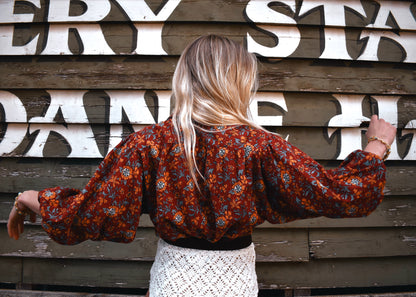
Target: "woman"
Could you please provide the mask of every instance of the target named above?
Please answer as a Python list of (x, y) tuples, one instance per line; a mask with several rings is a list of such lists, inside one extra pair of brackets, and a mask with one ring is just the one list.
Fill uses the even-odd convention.
[(282, 223), (298, 219), (320, 216), (337, 217), (356, 217), (368, 215), (382, 200), (385, 181), (384, 157), (395, 137), (396, 129), (376, 116), (372, 116), (367, 135), (370, 141), (365, 149), (352, 152), (338, 169), (326, 170), (308, 156), (279, 137), (262, 129), (251, 120), (249, 106), (256, 86), (257, 76), (256, 58), (240, 45), (225, 38), (210, 35), (199, 38), (185, 49), (178, 63), (173, 80), (173, 96), (175, 107), (171, 118), (133, 134), (119, 144), (104, 160), (83, 191), (63, 188), (46, 189), (40, 192), (27, 191), (17, 197), (15, 207), (11, 211), (8, 224), (9, 235), (17, 240), (22, 231), (25, 213), (42, 215), (42, 227), (56, 241), (65, 244), (75, 244), (88, 239), (129, 242), (134, 239), (140, 216), (143, 212), (148, 212), (160, 238), (156, 257), (151, 271), (150, 296), (256, 296), (258, 291), (255, 270), (255, 255), (251, 237), (254, 227), (264, 222)]

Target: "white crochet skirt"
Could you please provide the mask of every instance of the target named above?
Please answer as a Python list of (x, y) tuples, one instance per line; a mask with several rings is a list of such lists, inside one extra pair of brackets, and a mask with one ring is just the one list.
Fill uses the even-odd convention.
[(255, 257), (254, 244), (242, 249), (229, 251), (222, 251), (200, 250), (173, 246), (160, 239), (158, 245), (156, 256), (150, 272), (150, 284), (149, 289), (150, 297), (182, 297), (186, 296), (195, 297), (253, 297), (258, 295), (258, 291), (257, 278), (255, 270)]

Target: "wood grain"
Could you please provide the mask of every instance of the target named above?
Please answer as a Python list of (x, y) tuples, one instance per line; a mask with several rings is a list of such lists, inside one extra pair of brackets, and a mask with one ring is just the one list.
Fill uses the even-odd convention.
[[(95, 89), (156, 90), (171, 90), (171, 81), (178, 57), (156, 57), (152, 58), (136, 56), (126, 57), (119, 56), (111, 57), (8, 57), (2, 56), (0, 60), (0, 89), (8, 90), (27, 89), (83, 89), (91, 90)], [(416, 95), (416, 85), (413, 80), (416, 73), (416, 64), (375, 63), (369, 62), (317, 60), (313, 61), (296, 59), (261, 59), (259, 69), (260, 83), (259, 90), (264, 91), (309, 92), (329, 93), (403, 95)]]
[[(169, 110), (162, 110), (173, 104), (170, 100), (171, 90), (94, 90), (60, 90), (16, 89), (16, 90), (0, 92), (0, 102), (11, 102), (11, 98), (21, 105), (27, 115), (13, 118), (14, 108), (5, 109), (4, 115), (0, 115), (0, 123), (7, 123), (11, 124), (33, 122), (33, 118), (43, 118), (43, 123), (100, 124), (116, 124), (125, 123), (147, 125), (152, 124), (166, 119), (169, 114)], [(399, 129), (407, 129), (416, 114), (416, 95), (347, 94), (339, 93), (287, 92), (259, 91), (254, 98), (252, 114), (257, 122), (264, 123), (261, 117), (277, 117), (267, 126), (302, 127), (325, 127), (331, 124), (331, 119), (338, 115), (346, 115), (341, 127), (359, 127), (361, 123), (360, 117), (370, 118), (377, 110), (378, 106), (382, 107), (387, 103), (392, 104), (385, 107)], [(58, 117), (58, 110), (54, 119), (45, 119), (45, 112), (49, 109), (53, 98), (58, 98), (64, 112), (75, 109), (86, 114), (86, 118), (70, 118)], [(123, 109), (133, 109), (134, 117), (123, 117), (118, 107), (113, 107), (113, 100), (123, 98)], [(354, 114), (349, 113), (345, 114), (341, 101), (349, 99), (357, 103), (345, 105), (354, 107)], [(151, 113), (150, 120), (139, 114)], [(118, 117), (110, 116), (115, 110), (119, 113)], [(281, 117), (281, 125), (277, 119)], [(72, 100), (79, 97), (79, 101)]]
[(416, 256), (416, 228), (401, 228), (389, 229), (385, 228), (371, 229), (362, 228), (360, 229), (340, 229), (334, 230), (316, 229), (309, 231), (309, 240), (311, 257), (316, 259), (331, 258), (359, 258), (405, 256)]
[[(123, 244), (111, 242), (101, 242), (87, 241), (77, 245), (71, 246), (66, 246), (55, 243), (48, 236), (39, 226), (33, 225), (28, 225), (20, 240), (16, 241), (8, 238), (6, 228), (0, 228), (0, 237), (5, 239), (5, 244), (0, 247), (0, 257), (13, 257), (59, 259), (79, 259), (102, 260), (115, 260), (136, 262), (153, 261), (155, 256), (158, 238), (155, 233), (153, 228), (139, 228), (137, 232), (135, 240), (129, 244)], [(300, 262), (309, 260), (308, 237), (307, 230), (287, 230), (281, 229), (275, 230), (266, 228), (256, 230), (253, 235), (253, 239), (256, 247), (257, 262)]]
[(349, 287), (366, 287), (395, 286), (413, 284), (416, 277), (416, 256), (406, 257), (386, 258), (382, 259), (378, 258), (348, 259), (332, 259), (301, 263), (260, 263), (257, 265), (259, 288), (315, 288), (319, 286), (320, 288)]
[[(226, 22), (243, 22), (247, 21), (247, 17), (244, 12), (246, 9), (247, 5), (252, 5), (249, 0), (230, 0), (226, 1), (218, 0), (201, 0), (197, 1), (189, 0), (182, 0), (167, 20), (169, 22), (209, 22), (213, 21)], [(302, 14), (300, 12), (302, 5), (287, 5), (284, 3), (273, 3), (273, 1), (264, 1), (260, 7), (264, 7), (263, 11), (267, 12), (271, 11), (273, 15), (284, 14), (296, 20), (298, 24), (305, 25), (322, 25), (322, 8), (315, 9)], [(350, 27), (364, 27), (374, 22), (379, 4), (370, 0), (357, 0), (349, 2), (363, 9), (364, 15), (357, 12), (352, 9), (345, 9), (347, 24)], [(14, 14), (33, 14), (33, 22), (42, 22), (47, 18), (48, 12), (45, 0), (40, 0), (40, 8), (35, 7), (22, 2), (16, 2), (14, 9)], [(110, 12), (102, 19), (101, 23), (112, 22), (127, 22), (129, 20), (122, 8), (116, 1), (110, 1), (111, 5)], [(82, 15), (85, 11), (85, 6), (76, 2), (69, 6), (69, 15), (75, 16)], [(154, 0), (149, 0), (145, 2), (152, 11), (156, 11), (162, 7), (160, 1)], [(411, 6), (411, 1), (394, 1), (405, 6)], [(343, 1), (333, 1), (339, 5), (340, 11), (344, 10)], [(267, 18), (264, 23), (271, 22)], [(60, 21), (55, 20), (51, 20), (52, 23)], [(10, 23), (7, 20), (2, 23)]]
[[(307, 288), (316, 288), (318, 283), (320, 288), (347, 287), (361, 287), (396, 286), (413, 284), (416, 277), (416, 257), (397, 257), (381, 261), (377, 258), (369, 259), (330, 259), (311, 262), (289, 263), (259, 263), (257, 267), (258, 279), (260, 289)], [(40, 259), (24, 258), (23, 263), (23, 282), (36, 284), (96, 286), (97, 287), (144, 288), (148, 287), (149, 273), (151, 262), (101, 261), (62, 259)]]

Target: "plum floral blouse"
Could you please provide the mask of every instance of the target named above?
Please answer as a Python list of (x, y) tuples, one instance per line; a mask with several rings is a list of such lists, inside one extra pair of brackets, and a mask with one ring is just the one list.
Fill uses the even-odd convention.
[(368, 215), (382, 200), (385, 181), (385, 165), (376, 155), (359, 150), (352, 152), (337, 169), (326, 170), (318, 163), (277, 135), (243, 125), (224, 128), (212, 126), (209, 131), (197, 130), (196, 158), (198, 167), (204, 178), (199, 177), (199, 189), (195, 186), (173, 128), (172, 120), (148, 127), (129, 136), (107, 155), (92, 178), (83, 190), (56, 187), (39, 192), (43, 227), (55, 241), (65, 244), (75, 244), (88, 239), (127, 242), (134, 240), (141, 213), (149, 213), (157, 234), (162, 238), (171, 241), (188, 237), (202, 238), (214, 242), (224, 237), (234, 238), (251, 234), (254, 227), (267, 220), (272, 223), (284, 223), (298, 219), (322, 216), (337, 218), (342, 217), (358, 217)]

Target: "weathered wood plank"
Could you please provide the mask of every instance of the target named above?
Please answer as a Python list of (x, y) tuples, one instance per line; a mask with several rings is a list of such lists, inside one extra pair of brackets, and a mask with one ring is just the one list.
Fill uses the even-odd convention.
[[(379, 294), (375, 293), (367, 294), (362, 294), (346, 295), (342, 294), (342, 297), (414, 297), (416, 296), (416, 292), (403, 292), (399, 293), (383, 293)], [(319, 295), (322, 297), (334, 297), (339, 295)]]
[(331, 230), (311, 229), (309, 233), (309, 238), (311, 257), (316, 259), (333, 258), (391, 257), (392, 256), (416, 256), (416, 228), (398, 228), (390, 229), (385, 228), (373, 229), (360, 228), (362, 229), (341, 229)]
[(3, 283), (10, 283), (17, 284), (21, 282), (22, 280), (22, 272), (23, 266), (22, 259), (20, 259), (16, 257), (11, 257), (9, 258), (0, 258), (0, 282)]
[(256, 267), (258, 274), (258, 281), (260, 289), (271, 288), (324, 288), (347, 287), (369, 287), (388, 286), (411, 285), (415, 284), (416, 276), (416, 257), (410, 257), (377, 258), (339, 259), (325, 259), (302, 263), (259, 263)]
[(276, 233), (277, 230), (272, 230), (272, 232), (264, 232), (268, 229), (263, 229), (257, 228), (253, 234), (253, 241), (255, 245), (256, 253), (256, 262), (300, 262), (309, 261), (309, 257), (308, 234), (307, 230), (289, 230), (281, 229)]
[[(30, 89), (27, 90), (0, 91), (0, 102), (3, 106), (4, 115), (0, 117), (0, 123), (6, 122), (10, 124), (32, 122), (52, 123), (91, 124), (118, 124), (122, 123), (139, 124), (152, 124), (165, 120), (169, 115), (171, 90), (42, 90)], [(253, 115), (258, 123), (269, 126), (324, 127), (359, 127), (364, 117), (369, 118), (378, 108), (381, 117), (386, 118), (400, 129), (414, 129), (411, 121), (416, 118), (416, 96), (401, 95), (357, 94), (282, 92), (260, 92), (256, 93), (251, 106)], [(337, 115), (343, 115), (343, 122), (335, 121)], [(129, 116), (123, 116), (122, 108), (128, 111)], [(348, 113), (344, 110), (354, 110), (355, 114)]]
[[(259, 288), (264, 289), (310, 288), (359, 287), (415, 285), (416, 273), (416, 257), (394, 257), (382, 259), (378, 258), (365, 259), (325, 259), (317, 261), (294, 263), (258, 263), (256, 267), (258, 276)], [(98, 261), (63, 259), (40, 259), (24, 258), (23, 283), (77, 286), (127, 287), (148, 288), (149, 272), (152, 262), (102, 261)]]
[[(87, 293), (63, 292), (39, 291), (19, 290), (4, 290), (0, 290), (0, 297), (21, 297), (22, 295), (28, 297), (60, 297), (64, 294), (67, 297), (117, 297), (121, 295), (117, 294), (115, 295), (111, 294)], [(416, 297), (416, 292), (403, 292), (401, 293), (383, 293), (377, 294), (373, 293), (369, 294), (341, 295), (319, 295), (322, 297), (335, 297), (339, 296), (346, 297)], [(293, 290), (295, 295), (286, 295), (289, 296), (309, 296), (309, 293), (305, 294), (304, 292), (310, 292), (310, 289), (297, 289)], [(123, 294), (123, 297), (145, 297), (145, 295), (127, 295)], [(266, 295), (270, 292), (265, 292)]]
[(69, 246), (58, 244), (48, 237), (47, 233), (39, 226), (29, 225), (25, 227), (25, 231), (22, 236), (18, 241), (8, 238), (6, 228), (0, 229), (0, 238), (4, 238), (4, 244), (0, 248), (0, 255), (6, 257), (15, 257), (52, 258), (104, 260), (146, 261), (153, 261), (155, 255), (157, 242), (158, 239), (155, 234), (153, 228), (140, 228), (134, 241), (129, 244), (125, 244), (110, 242), (106, 242), (86, 241), (77, 245)]
[(149, 284), (149, 273), (152, 262), (115, 261), (59, 259), (41, 259), (25, 258), (23, 261), (23, 283), (28, 284), (42, 284), (55, 285), (78, 286), (101, 287), (138, 288), (148, 288)]
[[(25, 228), (25, 232), (18, 241), (8, 238), (7, 231), (4, 225), (0, 225), (5, 228), (0, 228), (0, 238), (3, 238), (4, 244), (0, 248), (0, 257), (17, 257), (77, 259), (103, 260), (144, 261), (153, 261), (156, 251), (158, 237), (156, 236), (153, 228), (139, 228), (134, 241), (129, 244), (123, 244), (111, 242), (103, 242), (87, 241), (77, 245), (71, 246), (66, 246), (58, 244), (52, 241), (40, 226), (28, 225)], [(253, 240), (256, 247), (256, 262), (300, 262), (309, 260), (308, 234), (307, 230), (290, 230), (256, 229), (253, 235)]]
[[(107, 89), (132, 89), (141, 90), (145, 89), (166, 90), (171, 89), (171, 82), (177, 59), (176, 57), (158, 57), (152, 58), (135, 56), (127, 57), (116, 56), (112, 57), (4, 57), (0, 58), (0, 89), (14, 90), (19, 89), (76, 89), (80, 90)], [(414, 79), (416, 71), (416, 64), (375, 63), (352, 61), (331, 61), (327, 60), (313, 61), (294, 59), (277, 60), (273, 59), (261, 59), (259, 70), (261, 91), (312, 92), (358, 94), (416, 95), (416, 87)]]
[[(26, 290), (10, 290), (0, 289), (0, 297), (23, 297), (21, 296), (30, 297), (63, 297), (61, 296), (70, 297), (120, 297), (120, 294), (116, 293), (117, 294), (95, 293), (80, 293), (72, 292), (64, 291), (66, 292), (60, 291), (56, 292), (50, 291), (38, 291), (32, 290), (34, 291)], [(122, 297), (145, 297), (145, 295), (136, 295), (138, 294), (131, 295), (123, 294)], [(385, 296), (388, 297), (394, 297), (392, 296)], [(79, 289), (78, 287), (74, 289)]]
[[(132, 125), (128, 124), (118, 125), (107, 125), (71, 124), (66, 125), (58, 123), (54, 124), (31, 123), (30, 125), (24, 124), (13, 124), (0, 126), (0, 133), (4, 135), (0, 149), (0, 156), (14, 158), (19, 157), (85, 159), (89, 158), (96, 159), (101, 159), (124, 138), (133, 132), (142, 129), (144, 125)], [(316, 127), (275, 127), (265, 127), (271, 131), (277, 133), (316, 160), (343, 160), (354, 150), (366, 148), (367, 142), (364, 132), (367, 128), (338, 128)], [(403, 160), (412, 161), (416, 160), (416, 144), (414, 139), (415, 129), (399, 131), (397, 140), (392, 146), (392, 153), (389, 157), (389, 161), (399, 161)], [(281, 118), (277, 117), (276, 121), (281, 121)]]
[[(0, 52), (4, 55), (15, 55), (21, 52), (12, 51), (20, 48), (28, 48), (27, 43), (34, 47), (21, 53), (23, 55), (155, 55), (179, 55), (188, 44), (200, 36), (209, 33), (226, 36), (247, 44), (247, 49), (262, 56), (278, 58), (322, 58), (340, 60), (354, 60), (416, 63), (416, 58), (412, 50), (416, 31), (400, 31), (400, 37), (385, 29), (375, 29), (368, 27), (357, 29), (342, 27), (325, 27), (324, 33), (321, 26), (306, 26), (290, 24), (259, 24), (257, 28), (250, 22), (236, 23), (205, 22), (201, 23), (168, 23), (158, 25), (160, 33), (154, 31), (155, 24), (130, 22), (100, 25), (93, 23), (70, 22), (65, 24), (56, 25), (48, 24), (41, 25), (37, 24), (13, 27), (0, 25), (0, 29), (3, 33), (3, 38), (13, 39), (14, 48), (4, 47)], [(143, 31), (148, 31), (154, 34), (153, 39), (143, 40), (144, 34), (137, 36), (135, 26)], [(376, 42), (377, 48), (369, 46), (363, 41), (370, 37)], [(73, 33), (72, 28), (76, 28), (80, 34)], [(67, 44), (62, 43), (63, 35)], [(83, 35), (84, 30), (90, 35)], [(285, 49), (280, 45), (284, 43)], [(144, 43), (148, 44), (145, 48)]]
[[(13, 162), (8, 161), (8, 158), (3, 158), (0, 162), (0, 167), (2, 179), (2, 186), (7, 186), (4, 188), (25, 187), (16, 191), (2, 190), (0, 192), (18, 193), (28, 188), (39, 189), (43, 188), (48, 179), (51, 182), (50, 187), (61, 185), (65, 187), (81, 188), (85, 186), (86, 182), (92, 177), (100, 162), (100, 160), (96, 159), (74, 160), (74, 162), (66, 162), (63, 160), (59, 166), (57, 162), (49, 162), (45, 159), (34, 159), (20, 160), (23, 161), (14, 164), (18, 167), (14, 168)], [(24, 180), (28, 181), (33, 180), (27, 184)], [(56, 178), (58, 179), (54, 182), (52, 180)], [(16, 169), (21, 165), (21, 169)]]
[[(308, 1), (309, 7), (296, 1), (276, 3), (272, 1), (252, 1), (246, 0), (242, 1), (232, 0), (225, 2), (221, 0), (201, 0), (197, 1), (187, 0), (182, 0), (166, 20), (172, 22), (214, 21), (223, 22), (246, 22), (247, 18), (245, 11), (251, 9), (264, 15), (263, 23), (273, 23), (277, 20), (285, 24), (285, 19), (278, 16), (282, 14), (287, 16), (286, 23), (290, 24), (295, 21), (299, 24), (306, 25), (322, 25), (321, 13), (331, 14), (345, 14), (346, 23), (350, 27), (365, 27), (369, 25), (378, 28), (394, 27), (396, 24), (390, 23), (380, 26), (380, 22), (375, 22), (380, 4), (385, 8), (390, 8), (389, 4), (367, 0), (361, 1), (357, 0), (348, 2), (348, 6), (344, 7), (344, 1), (330, 1), (335, 3), (331, 5), (317, 1), (314, 5), (310, 5), (312, 1)], [(0, 7), (4, 15), (10, 17), (2, 19), (2, 23), (14, 23), (43, 22), (47, 19), (48, 13), (45, 0), (40, 0), (40, 8), (25, 2), (15, 2), (14, 11), (6, 10), (11, 6), (1, 2)], [(80, 16), (88, 12), (95, 11), (108, 12), (101, 14), (102, 19), (99, 23), (114, 22), (125, 22), (131, 19), (125, 12), (122, 5), (116, 1), (110, 1), (110, 7), (104, 6), (100, 3), (86, 7), (76, 2), (66, 7), (66, 5), (60, 5), (68, 10), (68, 16)], [(402, 26), (408, 24), (403, 22), (403, 15), (406, 22), (412, 14), (411, 1), (395, 1), (397, 6), (403, 9), (394, 12), (393, 17), (400, 18)], [(154, 12), (161, 9), (160, 1), (148, 0), (145, 4)], [(65, 17), (59, 19), (53, 15), (48, 22), (53, 23), (65, 22)], [(334, 20), (324, 20), (327, 25), (334, 25)], [(19, 18), (19, 14), (25, 14), (30, 16)], [(410, 21), (408, 26), (413, 25)], [(13, 11), (15, 15), (11, 18)], [(338, 23), (343, 23), (340, 19)]]
[(280, 225), (273, 225), (269, 223), (264, 223), (259, 227), (264, 228), (349, 228), (372, 227), (395, 227), (416, 226), (416, 216), (414, 216), (414, 210), (416, 207), (416, 201), (415, 197), (400, 197), (390, 196), (384, 199), (384, 200), (374, 212), (367, 217), (361, 218), (335, 219), (321, 217), (312, 219), (300, 220)]
[[(366, 47), (362, 40), (367, 37), (384, 36), (389, 40), (389, 34), (386, 30), (337, 28), (325, 28), (324, 33), (322, 27), (284, 25), (276, 24), (272, 25), (262, 24), (257, 27), (252, 24), (221, 24), (209, 23), (201, 25), (190, 26), (184, 22), (179, 24), (168, 24), (164, 26), (163, 35), (163, 47), (168, 54), (179, 55), (186, 46), (199, 36), (209, 33), (226, 36), (246, 45), (248, 50), (261, 56), (275, 58), (296, 58), (313, 59), (324, 58), (332, 60), (350, 60), (396, 62), (414, 63), (415, 59), (411, 47), (415, 36), (415, 32), (401, 32), (401, 40), (397, 40), (400, 48), (390, 40), (377, 41), (378, 52), (374, 52), (374, 48)], [(331, 39), (338, 41), (335, 45)], [(285, 49), (280, 45), (285, 44)]]

